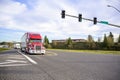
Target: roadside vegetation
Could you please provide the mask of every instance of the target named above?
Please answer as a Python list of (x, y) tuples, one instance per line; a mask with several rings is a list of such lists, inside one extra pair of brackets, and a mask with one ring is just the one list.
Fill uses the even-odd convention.
[(72, 52), (85, 53), (98, 54), (111, 54), (120, 55), (120, 51), (116, 51), (106, 50), (74, 50), (62, 49), (47, 49), (49, 50), (53, 50), (66, 52)]
[(13, 43), (11, 42), (0, 42), (0, 53), (1, 51), (10, 50), (8, 49), (13, 48)]
[(61, 50), (73, 52), (85, 52), (90, 53), (105, 54), (120, 54), (120, 34), (119, 36), (116, 41), (116, 39), (114, 39), (114, 34), (113, 36), (112, 32), (110, 32), (109, 35), (104, 34), (103, 40), (100, 38), (98, 38), (98, 41), (94, 41), (94, 37), (93, 39), (92, 35), (88, 35), (88, 36), (85, 42), (72, 42), (72, 39), (69, 37), (70, 38), (66, 39), (66, 42), (60, 42), (52, 41), (52, 43), (49, 43), (49, 38), (48, 40), (47, 36), (45, 36), (44, 41), (44, 46), (48, 49)]
[(10, 50), (8, 48), (0, 48), (0, 53), (1, 51)]

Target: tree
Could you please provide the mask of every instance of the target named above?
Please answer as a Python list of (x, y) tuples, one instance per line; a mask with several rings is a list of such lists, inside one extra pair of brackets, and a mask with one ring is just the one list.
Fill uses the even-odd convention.
[(2, 45), (6, 45), (8, 43), (6, 42), (1, 42), (0, 44)]
[(111, 31), (109, 35), (111, 37), (113, 37), (113, 35)]
[(45, 35), (44, 39), (44, 43), (47, 44), (49, 44), (49, 41), (46, 35)]
[(72, 39), (70, 37), (68, 38), (66, 43), (68, 44), (66, 45), (71, 45), (72, 43)]
[(107, 47), (110, 49), (114, 44), (112, 37), (108, 36), (107, 39)]
[(101, 38), (99, 36), (98, 38), (98, 43), (100, 43), (101, 42)]
[(13, 43), (12, 42), (8, 42), (7, 44), (9, 48), (12, 48), (13, 47)]
[(94, 41), (91, 35), (88, 35), (88, 42), (94, 42)]
[(110, 32), (109, 36), (107, 38), (107, 43), (108, 43), (107, 47), (110, 48), (114, 45), (114, 40), (112, 32)]
[(119, 44), (120, 42), (120, 35), (119, 33), (118, 42)]
[(101, 49), (102, 48), (101, 39), (102, 38), (98, 37), (98, 42), (96, 42), (96, 47), (97, 49)]
[(112, 37), (111, 38), (112, 43), (114, 43), (114, 37), (111, 31), (108, 37)]
[(119, 50), (120, 52), (120, 33), (118, 39), (118, 40), (116, 44), (113, 46), (115, 46), (115, 50)]
[(96, 48), (96, 45), (92, 36), (90, 35), (88, 35), (88, 40), (87, 41), (88, 47), (89, 49), (93, 49)]
[(47, 49), (48, 48), (50, 47), (49, 40), (45, 34), (44, 41), (44, 45)]
[(103, 46), (105, 48), (106, 48), (108, 43), (107, 40), (106, 34), (104, 34)]
[(57, 42), (56, 41), (52, 41), (52, 47), (55, 48), (56, 48), (57, 44)]
[(72, 41), (73, 40), (69, 37), (66, 42), (67, 48), (73, 48)]

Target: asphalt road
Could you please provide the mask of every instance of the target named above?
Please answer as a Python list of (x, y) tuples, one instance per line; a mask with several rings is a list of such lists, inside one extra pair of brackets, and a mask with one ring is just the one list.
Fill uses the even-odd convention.
[(8, 50), (10, 51), (1, 52), (0, 55), (0, 80), (120, 80), (120, 56), (118, 55), (106, 55), (96, 54), (78, 53), (57, 51), (51, 50), (47, 51), (47, 54), (43, 56), (44, 55), (30, 55), (19, 52), (16, 50)]

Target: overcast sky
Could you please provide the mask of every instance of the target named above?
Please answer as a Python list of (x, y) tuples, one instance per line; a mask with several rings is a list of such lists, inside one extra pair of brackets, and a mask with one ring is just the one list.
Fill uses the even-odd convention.
[(40, 33), (43, 37), (43, 39), (46, 34), (50, 41), (52, 40), (61, 39), (65, 39), (69, 37), (70, 37), (73, 39), (87, 39), (88, 35), (92, 35), (95, 40), (97, 40), (98, 37), (102, 38), (104, 35), (105, 34), (109, 35), (109, 31), (113, 33), (115, 38), (117, 38), (120, 33), (120, 28), (115, 27), (103, 24), (101, 24), (93, 25), (93, 22), (82, 20), (82, 22), (78, 22), (78, 20), (77, 18), (65, 17), (65, 19), (62, 19), (60, 13), (61, 15), (61, 10), (65, 10), (67, 14), (78, 16), (79, 13), (83, 14), (82, 15), (82, 17), (86, 18), (93, 19), (93, 17), (97, 17), (97, 20), (102, 21), (108, 21), (108, 22), (113, 24), (120, 25), (120, 14), (118, 11), (111, 7), (107, 7), (108, 4), (113, 6), (120, 10), (120, 0), (0, 0), (0, 42), (3, 41), (20, 41), (20, 40), (22, 36), (25, 32), (35, 32)]

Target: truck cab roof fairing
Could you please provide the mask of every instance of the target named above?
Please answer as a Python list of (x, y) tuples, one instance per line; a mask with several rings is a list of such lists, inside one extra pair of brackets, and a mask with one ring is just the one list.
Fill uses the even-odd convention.
[(41, 35), (36, 33), (27, 33), (29, 38), (32, 39), (42, 39)]

